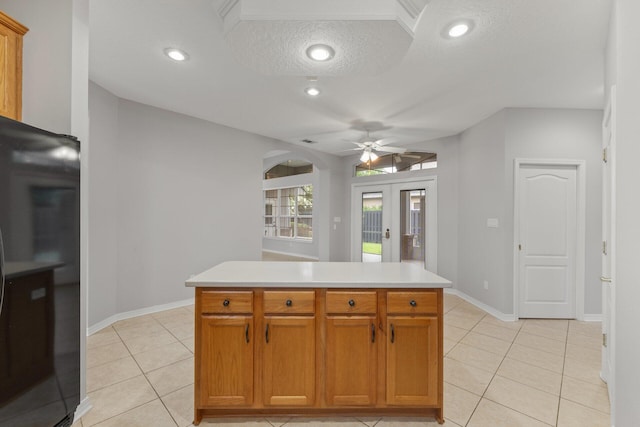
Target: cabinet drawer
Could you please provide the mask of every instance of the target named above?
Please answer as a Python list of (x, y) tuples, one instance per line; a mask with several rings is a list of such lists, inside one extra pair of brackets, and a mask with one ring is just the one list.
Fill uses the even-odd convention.
[(352, 292), (348, 291), (327, 291), (326, 296), (326, 312), (332, 314), (336, 313), (343, 314), (357, 313), (358, 314), (375, 314), (377, 310), (377, 295), (375, 291), (356, 291)]
[(253, 291), (203, 291), (201, 298), (201, 312), (204, 313), (228, 314), (241, 313), (253, 313)]
[(282, 314), (313, 314), (315, 311), (315, 291), (264, 291), (264, 313), (269, 314), (275, 313)]
[(398, 313), (405, 314), (414, 314), (437, 313), (437, 293), (433, 291), (411, 291), (401, 292), (392, 291), (387, 293), (387, 313), (392, 314)]

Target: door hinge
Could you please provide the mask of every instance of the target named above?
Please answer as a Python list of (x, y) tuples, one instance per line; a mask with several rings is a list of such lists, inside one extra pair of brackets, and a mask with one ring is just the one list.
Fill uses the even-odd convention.
[(602, 253), (605, 255), (607, 255), (607, 243), (608, 242), (604, 241), (602, 243)]
[(604, 163), (607, 163), (608, 159), (607, 158), (607, 148), (604, 148), (603, 151), (602, 155), (602, 159)]
[(607, 334), (603, 333), (602, 336), (602, 343), (603, 347), (607, 347)]
[(521, 251), (522, 249), (521, 244), (518, 245), (518, 250)]

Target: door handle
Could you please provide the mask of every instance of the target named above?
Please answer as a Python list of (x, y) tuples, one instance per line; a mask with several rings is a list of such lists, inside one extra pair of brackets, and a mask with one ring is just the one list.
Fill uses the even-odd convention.
[(247, 322), (245, 330), (245, 339), (246, 343), (249, 343), (249, 325)]
[(265, 335), (265, 339), (267, 344), (269, 343), (269, 324), (266, 325)]
[(395, 340), (395, 332), (393, 324), (390, 325), (391, 335), (391, 343), (393, 344)]
[(371, 327), (371, 342), (374, 343), (375, 343), (375, 326), (372, 322)]
[(388, 239), (390, 238), (390, 230), (391, 229), (387, 228), (385, 234), (385, 238)]
[(612, 281), (612, 279), (607, 277), (601, 276), (600, 279), (601, 282), (607, 283), (611, 283)]

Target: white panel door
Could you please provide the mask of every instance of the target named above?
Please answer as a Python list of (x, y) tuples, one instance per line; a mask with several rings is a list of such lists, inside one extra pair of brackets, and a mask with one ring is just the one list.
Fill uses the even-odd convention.
[(575, 299), (577, 231), (577, 170), (575, 166), (537, 165), (520, 165), (518, 186), (519, 204), (519, 317), (532, 318), (575, 318)]
[(613, 178), (615, 174), (615, 86), (611, 88), (610, 99), (605, 110), (603, 122), (603, 208), (602, 215), (603, 227), (602, 231), (603, 235), (601, 282), (602, 282), (602, 307), (603, 317), (602, 328), (603, 336), (601, 376), (608, 384), (610, 402), (614, 401), (613, 391), (614, 371), (615, 329), (614, 317), (615, 303), (615, 245), (613, 239), (615, 235), (615, 182)]

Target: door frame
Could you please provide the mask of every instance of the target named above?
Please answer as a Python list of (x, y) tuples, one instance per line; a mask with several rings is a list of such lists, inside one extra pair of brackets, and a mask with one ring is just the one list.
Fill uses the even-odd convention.
[[(438, 209), (437, 176), (421, 176), (403, 179), (389, 179), (376, 181), (352, 183), (351, 188), (351, 214), (350, 253), (350, 258), (352, 262), (357, 262), (361, 248), (358, 248), (356, 244), (360, 231), (359, 222), (356, 213), (361, 205), (361, 200), (355, 197), (356, 190), (363, 187), (386, 186), (390, 186), (395, 185), (399, 187), (407, 187), (401, 189), (412, 189), (412, 184), (429, 182), (431, 191), (427, 193), (427, 202), (431, 207), (433, 213), (429, 218), (428, 213), (429, 207), (427, 207), (427, 212), (428, 220), (426, 233), (433, 238), (430, 245), (429, 238), (425, 239), (425, 256), (429, 253), (429, 258), (425, 266), (426, 269), (437, 274), (438, 222), (437, 223)], [(395, 224), (399, 224), (393, 217), (390, 223), (392, 227)], [(395, 253), (392, 249), (392, 256), (399, 253), (399, 249), (396, 249)], [(391, 195), (392, 200), (395, 195)]]
[(518, 246), (520, 242), (519, 230), (520, 226), (520, 196), (519, 192), (520, 170), (522, 166), (567, 166), (576, 168), (577, 223), (576, 234), (575, 285), (575, 312), (577, 320), (584, 320), (585, 280), (585, 261), (586, 249), (585, 245), (586, 223), (586, 161), (575, 159), (538, 159), (516, 158), (514, 162), (514, 202), (513, 233), (513, 303), (515, 320), (519, 319), (520, 288), (519, 277), (519, 253)]

